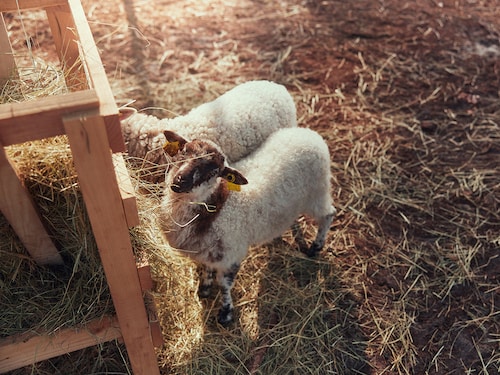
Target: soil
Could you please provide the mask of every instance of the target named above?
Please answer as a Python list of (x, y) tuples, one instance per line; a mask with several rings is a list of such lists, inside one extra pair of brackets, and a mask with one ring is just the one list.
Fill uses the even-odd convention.
[[(82, 1), (118, 101), (135, 99), (134, 107), (163, 107), (182, 113), (219, 90), (214, 81), (228, 88), (249, 79), (269, 79), (284, 83), (297, 100), (299, 123), (319, 131), (330, 144), (335, 172), (334, 194), (341, 211), (332, 231), (348, 226), (355, 250), (339, 252), (334, 259), (343, 275), (348, 276), (363, 262), (367, 268), (352, 278), (360, 330), (371, 344), (365, 354), (368, 365), (358, 368), (362, 373), (455, 374), (463, 373), (492, 374), (500, 369), (498, 327), (500, 259), (498, 250), (500, 225), (498, 213), (499, 198), (500, 135), (500, 2), (479, 0), (407, 1), (389, 0), (327, 1), (293, 0), (270, 2), (264, 0), (242, 1), (113, 0), (100, 2)], [(369, 146), (386, 147), (387, 164), (395, 166), (384, 182), (396, 197), (390, 202), (381, 195), (370, 197), (372, 186), (357, 198), (368, 201), (362, 208), (367, 221), (355, 221), (355, 177), (350, 167), (355, 148)], [(397, 354), (375, 348), (384, 338), (377, 335), (371, 319), (375, 313), (388, 320), (390, 307), (404, 300), (409, 332), (400, 335), (412, 338), (413, 358), (398, 366)], [(454, 272), (453, 264), (442, 262), (461, 255), (453, 252), (460, 240), (463, 247), (478, 247), (469, 264), (474, 277), (446, 278)], [(376, 165), (368, 159), (355, 166), (362, 173), (368, 171), (376, 176)], [(438, 186), (433, 197), (417, 189), (432, 179)], [(482, 191), (474, 185), (474, 171), (482, 171)], [(179, 91), (170, 91), (164, 85), (178, 82)], [(402, 204), (398, 198), (411, 197)], [(409, 242), (420, 251), (410, 250)], [(376, 152), (365, 148), (364, 153)]]
[[(456, 121), (455, 126), (464, 130), (471, 122), (471, 115), (480, 110), (498, 116), (498, 106), (488, 108), (492, 102), (498, 101), (500, 82), (500, 3), (493, 1), (421, 1), (417, 2), (385, 1), (301, 1), (269, 2), (263, 1), (190, 3), (169, 1), (144, 2), (125, 0), (123, 4), (129, 24), (134, 27), (131, 44), (106, 45), (103, 58), (111, 75), (121, 63), (121, 74), (139, 77), (137, 89), (131, 93), (138, 101), (137, 106), (163, 107), (166, 103), (148, 94), (157, 82), (171, 81), (188, 73), (196, 78), (202, 91), (206, 80), (241, 81), (259, 78), (274, 79), (287, 85), (291, 91), (310, 90), (321, 96), (333, 95), (340, 89), (345, 98), (355, 98), (363, 84), (376, 85), (372, 92), (366, 88), (364, 111), (345, 113), (339, 100), (320, 101), (321, 110), (314, 112), (303, 124), (335, 138), (334, 129), (343, 129), (354, 122), (370, 125), (369, 116), (412, 116), (438, 143), (455, 134), (446, 130), (450, 111), (471, 114)], [(487, 343), (485, 325), (460, 327), (460, 323), (471, 319), (469, 306), (486, 306), (498, 310), (500, 299), (497, 292), (480, 289), (473, 293), (466, 283), (454, 285), (447, 299), (415, 293), (412, 298), (427, 298), (425, 312), (418, 303), (415, 311), (408, 313), (415, 319), (410, 329), (416, 356), (414, 367), (407, 373), (459, 373), (465, 369), (474, 369), (481, 374), (481, 362), (498, 350), (498, 341)], [(367, 279), (367, 291), (371, 303), (382, 308), (390, 294), (405, 292), (405, 270), (371, 265)], [(425, 172), (411, 166), (418, 165), (418, 158), (437, 158), (419, 154), (397, 143), (396, 138), (411, 139), (412, 135), (399, 129), (396, 133), (374, 126), (373, 131), (359, 136), (393, 138), (393, 159), (407, 166), (399, 173), (418, 176)], [(387, 208), (373, 206), (367, 208), (368, 215), (383, 218), (378, 222), (385, 241), (401, 242), (402, 225)], [(498, 248), (489, 247), (477, 260), (478, 275), (498, 285), (499, 267)], [(477, 146), (488, 164), (498, 172), (500, 145), (497, 140)], [(439, 166), (451, 168), (469, 163), (471, 154), (464, 150), (459, 157), (447, 147), (433, 149), (449, 160)], [(374, 353), (367, 359), (374, 374), (392, 368), (390, 355)], [(432, 223), (421, 212), (406, 212), (411, 222), (421, 222), (420, 227), (443, 225), (446, 232), (453, 232), (453, 226), (446, 222)], [(389, 67), (391, 58), (401, 64), (417, 65), (412, 75), (383, 72), (385, 61)], [(435, 239), (416, 225), (409, 239), (423, 244)], [(373, 244), (361, 243), (357, 249), (357, 256), (369, 258), (374, 256)], [(112, 12), (109, 1), (105, 5), (95, 6), (95, 17), (101, 21), (99, 13)], [(441, 349), (450, 355), (433, 365), (433, 358)], [(361, 82), (363, 66), (374, 67), (365, 82)], [(229, 57), (228, 70), (213, 69)], [(345, 268), (355, 262), (355, 256), (345, 256)], [(428, 278), (439, 277), (439, 271), (428, 269)], [(492, 374), (499, 367), (498, 362), (488, 366)], [(483, 233), (499, 229), (489, 226), (482, 229)], [(308, 108), (299, 103), (299, 116)], [(333, 158), (338, 143), (331, 142)], [(498, 203), (498, 189), (492, 201)], [(436, 202), (434, 210), (442, 210)], [(381, 77), (374, 77), (379, 68)], [(471, 204), (466, 198), (461, 204)], [(364, 332), (368, 338), (373, 332)], [(150, 43), (145, 49), (145, 39)]]

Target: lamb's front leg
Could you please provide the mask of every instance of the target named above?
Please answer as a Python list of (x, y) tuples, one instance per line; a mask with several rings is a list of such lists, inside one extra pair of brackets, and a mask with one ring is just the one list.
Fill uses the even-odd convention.
[(216, 270), (212, 268), (208, 267), (204, 265), (201, 265), (200, 280), (200, 282), (198, 290), (198, 296), (201, 298), (206, 298), (210, 296), (212, 287), (213, 285), (213, 280), (216, 273)]
[(240, 266), (239, 264), (233, 264), (230, 268), (223, 272), (217, 274), (218, 282), (221, 288), (222, 296), (222, 306), (218, 314), (218, 322), (222, 325), (227, 325), (233, 321), (233, 311), (234, 309), (231, 294), (231, 290), (234, 283), (235, 278)]

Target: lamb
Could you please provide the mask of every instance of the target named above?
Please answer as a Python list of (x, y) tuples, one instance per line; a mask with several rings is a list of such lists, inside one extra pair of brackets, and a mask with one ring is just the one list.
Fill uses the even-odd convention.
[[(188, 114), (171, 119), (159, 119), (153, 116), (137, 113), (125, 118), (121, 121), (122, 129), (129, 155), (144, 160), (140, 161), (146, 164), (146, 169), (151, 167), (153, 175), (150, 179), (159, 181), (163, 178), (163, 173), (159, 177), (155, 175), (156, 165), (164, 165), (167, 161), (167, 155), (163, 148), (165, 141), (163, 131), (170, 130), (175, 132), (187, 139), (199, 138), (211, 140), (219, 145), (230, 163), (237, 161), (254, 151), (271, 133), (280, 128), (297, 126), (296, 109), (293, 99), (284, 86), (268, 81), (251, 81), (239, 85), (225, 93), (213, 101), (192, 109)], [(165, 150), (171, 154), (171, 150)]]
[(315, 256), (323, 248), (330, 225), (336, 212), (330, 193), (330, 157), (327, 145), (319, 134), (307, 128), (287, 128), (276, 131), (252, 154), (230, 167), (220, 148), (213, 141), (196, 139), (189, 142), (173, 132), (165, 131), (165, 137), (172, 142), (179, 142), (179, 153), (173, 157), (166, 179), (166, 186), (160, 209), (160, 225), (163, 233), (170, 246), (201, 264), (203, 270), (198, 293), (200, 297), (208, 297), (215, 275), (222, 291), (222, 306), (218, 313), (218, 322), (225, 325), (233, 321), (233, 304), (231, 296), (231, 289), (241, 263), (247, 254), (249, 246), (265, 243), (279, 236), (290, 227), (301, 214), (311, 215), (318, 225), (317, 235), (309, 249), (305, 251), (308, 256)]

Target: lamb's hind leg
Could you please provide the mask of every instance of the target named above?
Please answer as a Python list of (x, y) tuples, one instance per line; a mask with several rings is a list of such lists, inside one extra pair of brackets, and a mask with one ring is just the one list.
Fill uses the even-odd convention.
[(233, 321), (233, 311), (234, 309), (231, 294), (231, 290), (237, 273), (239, 269), (239, 264), (233, 264), (229, 269), (222, 273), (218, 273), (218, 283), (220, 284), (222, 295), (222, 306), (218, 314), (218, 322), (222, 325), (227, 325)]
[(312, 257), (316, 256), (321, 250), (324, 246), (326, 239), (327, 234), (329, 230), (331, 223), (336, 213), (336, 209), (332, 206), (331, 207), (330, 212), (319, 220), (318, 221), (318, 230), (317, 235), (310, 248), (305, 252), (307, 256)]

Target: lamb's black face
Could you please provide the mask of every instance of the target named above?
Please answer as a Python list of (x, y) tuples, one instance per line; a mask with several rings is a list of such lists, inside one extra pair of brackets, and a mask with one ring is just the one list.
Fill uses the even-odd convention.
[(170, 187), (175, 193), (186, 193), (190, 192), (195, 188), (215, 177), (220, 175), (224, 168), (224, 164), (225, 158), (212, 144), (198, 140), (186, 143), (185, 147), (174, 157), (173, 162), (176, 167), (171, 171), (173, 178)]

